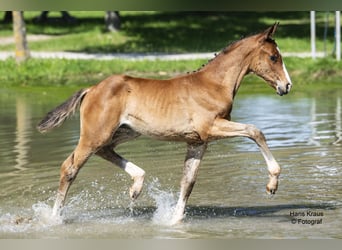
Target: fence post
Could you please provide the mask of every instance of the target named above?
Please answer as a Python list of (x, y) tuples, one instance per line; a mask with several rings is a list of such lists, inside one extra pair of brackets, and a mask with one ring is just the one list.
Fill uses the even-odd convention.
[(316, 34), (315, 27), (315, 11), (310, 11), (310, 25), (311, 41), (311, 49), (312, 59), (315, 59), (316, 57), (316, 48), (315, 39), (316, 35), (315, 32)]
[(335, 26), (335, 30), (336, 48), (336, 60), (339, 61), (341, 60), (341, 36), (340, 19), (340, 11), (336, 11), (336, 16), (335, 20), (336, 20)]

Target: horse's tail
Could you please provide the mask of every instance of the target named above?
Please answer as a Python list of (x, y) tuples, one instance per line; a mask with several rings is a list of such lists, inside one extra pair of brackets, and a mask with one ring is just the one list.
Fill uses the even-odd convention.
[(90, 89), (82, 89), (76, 93), (66, 101), (47, 114), (44, 119), (43, 119), (39, 122), (37, 126), (37, 130), (42, 133), (48, 132), (50, 130), (61, 125), (69, 116), (73, 114), (80, 105), (84, 97)]

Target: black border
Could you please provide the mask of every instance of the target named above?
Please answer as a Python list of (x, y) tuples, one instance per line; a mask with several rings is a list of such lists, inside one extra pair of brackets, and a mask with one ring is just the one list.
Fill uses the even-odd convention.
[(121, 11), (126, 10), (145, 10), (190, 11), (263, 11), (267, 10), (278, 11), (293, 11), (322, 10), (342, 10), (342, 0), (255, 0), (171, 0), (7, 0), (9, 1), (3, 0), (0, 3), (0, 10), (27, 10), (25, 11), (35, 10), (117, 10)]
[[(237, 0), (233, 1), (229, 0), (212, 0), (208, 1), (198, 0), (171, 0), (167, 1), (159, 0), (58, 0), (2, 0), (0, 3), (0, 10), (85, 10), (152, 10), (185, 11), (189, 10), (196, 11), (280, 11), (338, 10), (342, 9), (342, 0), (271, 0)], [(149, 250), (156, 249), (171, 250), (194, 249), (198, 250), (217, 249), (275, 249), (279, 250), (286, 249), (308, 249), (313, 250), (326, 248), (330, 250), (341, 248), (341, 240), (230, 240), (167, 240), (122, 240), (19, 240), (0, 240), (0, 245), (2, 249), (23, 249), (27, 250), (50, 249), (98, 249), (130, 249)]]

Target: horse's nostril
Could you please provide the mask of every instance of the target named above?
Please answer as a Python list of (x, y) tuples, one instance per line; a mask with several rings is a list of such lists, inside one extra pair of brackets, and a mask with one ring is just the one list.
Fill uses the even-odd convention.
[(289, 83), (287, 83), (286, 87), (287, 93), (291, 88), (291, 84)]

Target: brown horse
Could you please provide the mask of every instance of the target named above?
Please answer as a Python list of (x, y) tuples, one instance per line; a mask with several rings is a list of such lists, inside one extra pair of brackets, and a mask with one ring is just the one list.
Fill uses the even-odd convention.
[(122, 75), (113, 75), (96, 85), (80, 91), (75, 94), (68, 100), (47, 114), (37, 127), (40, 132), (45, 132), (59, 125), (80, 106), (80, 115), (81, 125), (79, 142), (75, 149), (61, 166), (60, 182), (57, 196), (53, 210), (54, 215), (60, 214), (69, 188), (81, 168), (90, 156), (95, 154), (115, 164), (128, 173), (134, 181), (130, 189), (130, 196), (134, 201), (139, 195), (143, 186), (145, 171), (116, 153), (114, 149), (119, 144), (137, 137), (142, 134), (163, 140), (178, 141), (183, 141), (187, 143), (187, 153), (185, 161), (179, 199), (175, 208), (174, 215), (171, 223), (177, 223), (183, 219), (185, 206), (196, 180), (199, 165), (207, 146), (208, 142), (219, 139), (240, 136), (251, 138), (259, 146), (267, 165), (270, 179), (266, 189), (269, 194), (275, 194), (278, 184), (278, 178), (280, 174), (280, 168), (269, 149), (264, 136), (262, 132), (254, 126), (230, 121), (230, 115), (234, 98), (245, 75), (249, 73), (254, 73), (261, 77), (281, 95), (287, 94), (290, 90), (292, 84), (277, 46), (272, 37), (276, 30), (278, 22), (265, 31), (245, 38), (233, 43), (220, 52), (215, 58), (198, 70), (192, 73), (165, 80), (145, 79)]

